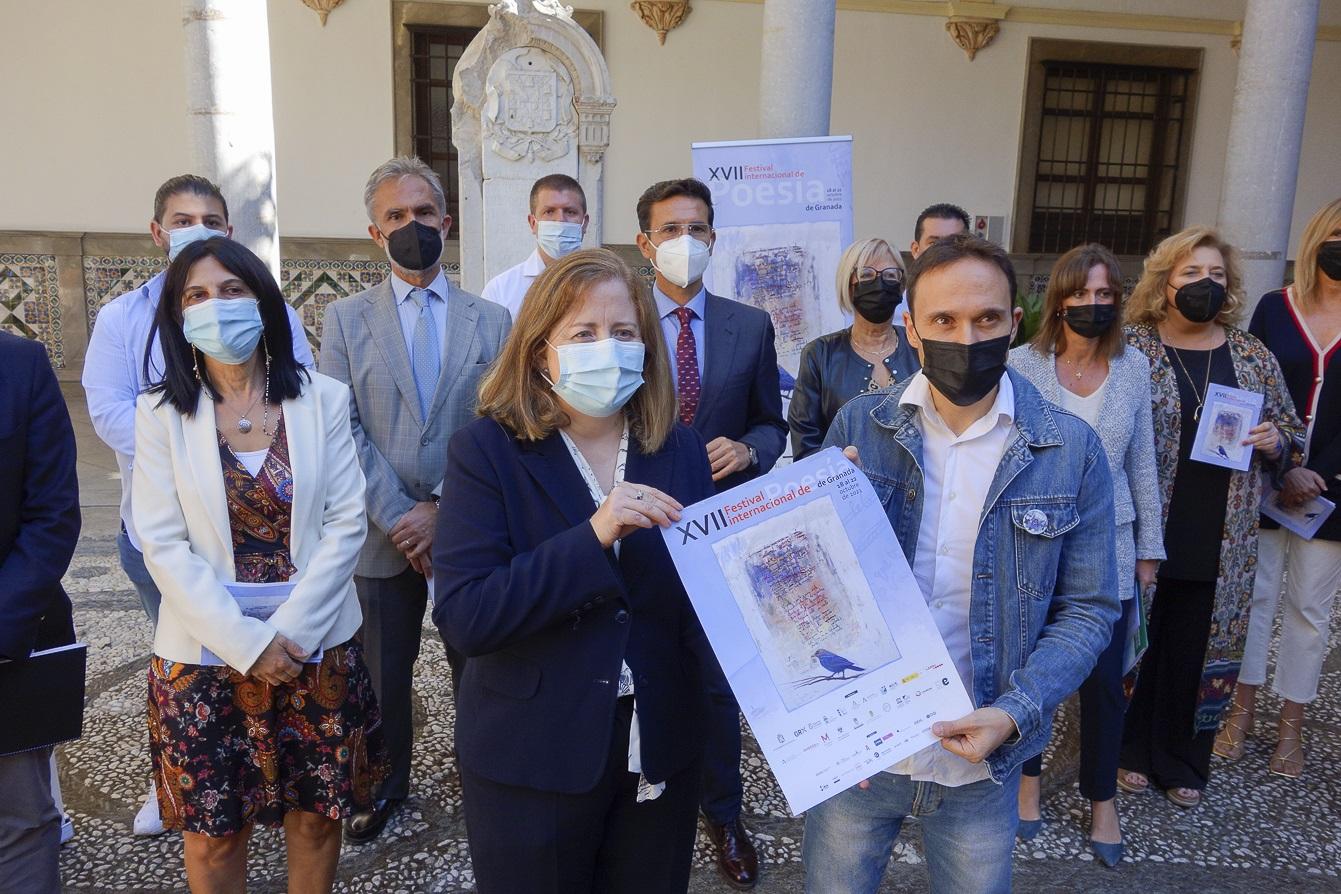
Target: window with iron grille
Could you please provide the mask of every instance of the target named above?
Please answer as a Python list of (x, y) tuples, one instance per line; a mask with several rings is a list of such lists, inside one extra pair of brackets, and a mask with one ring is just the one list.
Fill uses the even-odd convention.
[(456, 149), (451, 139), (452, 76), (464, 50), (480, 29), (471, 27), (411, 27), (411, 108), (413, 153), (439, 173), (447, 199), (448, 213), (453, 218), (452, 236), (457, 227), (459, 196), (459, 184)]
[(1174, 230), (1188, 123), (1189, 87), (1194, 71), (1182, 68), (1134, 66), (1087, 62), (1043, 61), (1044, 77), (1027, 251), (1038, 253), (1060, 253), (1085, 242), (1099, 242), (1122, 255), (1141, 255)]

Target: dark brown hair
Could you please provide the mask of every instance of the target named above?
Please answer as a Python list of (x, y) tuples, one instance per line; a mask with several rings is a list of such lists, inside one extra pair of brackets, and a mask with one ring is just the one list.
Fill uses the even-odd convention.
[(161, 224), (168, 200), (175, 195), (186, 193), (217, 200), (222, 205), (225, 222), (229, 217), (227, 203), (219, 187), (205, 177), (193, 174), (183, 174), (171, 178), (162, 184), (156, 192), (154, 200), (154, 220)]
[(921, 276), (931, 271), (965, 259), (974, 259), (986, 261), (998, 267), (1007, 279), (1011, 308), (1016, 307), (1017, 285), (1014, 267), (1007, 253), (999, 246), (970, 233), (962, 233), (936, 241), (930, 246), (912, 263), (907, 280), (907, 304), (910, 315), (914, 312), (916, 287)]
[[(1032, 348), (1044, 355), (1060, 352), (1065, 345), (1067, 336), (1065, 323), (1062, 317), (1063, 301), (1073, 294), (1085, 288), (1090, 270), (1097, 266), (1106, 267), (1110, 288), (1116, 293), (1115, 304), (1117, 320), (1121, 321), (1123, 298), (1122, 275), (1117, 257), (1106, 247), (1096, 243), (1090, 243), (1073, 248), (1058, 258), (1051, 271), (1041, 314), (1040, 327), (1031, 341)], [(1125, 338), (1121, 325), (1116, 321), (1100, 339), (1100, 352), (1112, 357), (1119, 357), (1124, 350)]]
[(636, 208), (640, 232), (646, 233), (650, 226), (651, 207), (655, 204), (675, 197), (686, 196), (702, 201), (707, 207), (707, 223), (712, 226), (714, 218), (711, 190), (700, 180), (693, 178), (685, 178), (658, 182), (649, 187), (639, 198)]

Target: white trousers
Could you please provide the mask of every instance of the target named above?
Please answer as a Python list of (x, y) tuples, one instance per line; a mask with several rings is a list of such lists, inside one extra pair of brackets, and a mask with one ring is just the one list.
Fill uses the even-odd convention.
[(1238, 682), (1259, 686), (1266, 682), (1268, 652), (1278, 605), (1283, 590), (1284, 594), (1280, 644), (1273, 682), (1275, 693), (1295, 703), (1308, 704), (1316, 698), (1321, 670), (1328, 648), (1330, 617), (1334, 596), (1341, 583), (1341, 542), (1304, 539), (1282, 529), (1260, 531), (1256, 577), (1244, 657)]

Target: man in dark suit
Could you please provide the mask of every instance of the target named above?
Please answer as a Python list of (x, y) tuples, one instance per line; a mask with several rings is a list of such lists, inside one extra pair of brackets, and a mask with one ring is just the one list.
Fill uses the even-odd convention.
[[(766, 311), (708, 293), (701, 282), (715, 239), (711, 193), (703, 182), (691, 178), (659, 182), (648, 188), (637, 203), (639, 249), (656, 270), (654, 294), (668, 347), (682, 421), (703, 435), (718, 492), (770, 471), (783, 451), (788, 427), (782, 414), (780, 383), (772, 321)], [(701, 806), (717, 853), (717, 867), (729, 885), (743, 891), (757, 883), (757, 854), (740, 819), (741, 800), (739, 708), (723, 678), (710, 687), (712, 707), (705, 751), (704, 789)]]
[[(5, 459), (0, 465), (0, 661), (23, 661), (34, 651), (74, 642), (71, 604), (60, 583), (73, 555), (80, 528), (75, 441), (67, 409), (42, 344), (5, 333), (0, 335), (0, 455)], [(0, 891), (55, 891), (60, 889), (58, 862), (61, 817), (53, 801), (50, 784), (51, 747), (0, 757), (0, 887)]]

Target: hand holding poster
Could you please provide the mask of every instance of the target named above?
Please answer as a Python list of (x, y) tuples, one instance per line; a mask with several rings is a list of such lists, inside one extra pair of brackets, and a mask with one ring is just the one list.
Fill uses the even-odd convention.
[(1288, 505), (1280, 501), (1280, 491), (1271, 486), (1270, 482), (1263, 476), (1262, 496), (1260, 506), (1261, 513), (1304, 539), (1312, 539), (1322, 525), (1335, 509), (1335, 503), (1322, 496), (1314, 497), (1296, 505)]
[(1241, 471), (1247, 470), (1251, 464), (1252, 447), (1244, 443), (1250, 430), (1257, 425), (1262, 410), (1263, 396), (1259, 393), (1213, 383), (1208, 385), (1203, 408), (1190, 456), (1194, 460)]
[(668, 548), (719, 662), (794, 813), (801, 812), (937, 741), (930, 730), (933, 720), (954, 720), (973, 708), (870, 481), (834, 447), (750, 482), (684, 509), (680, 522), (663, 531)]

